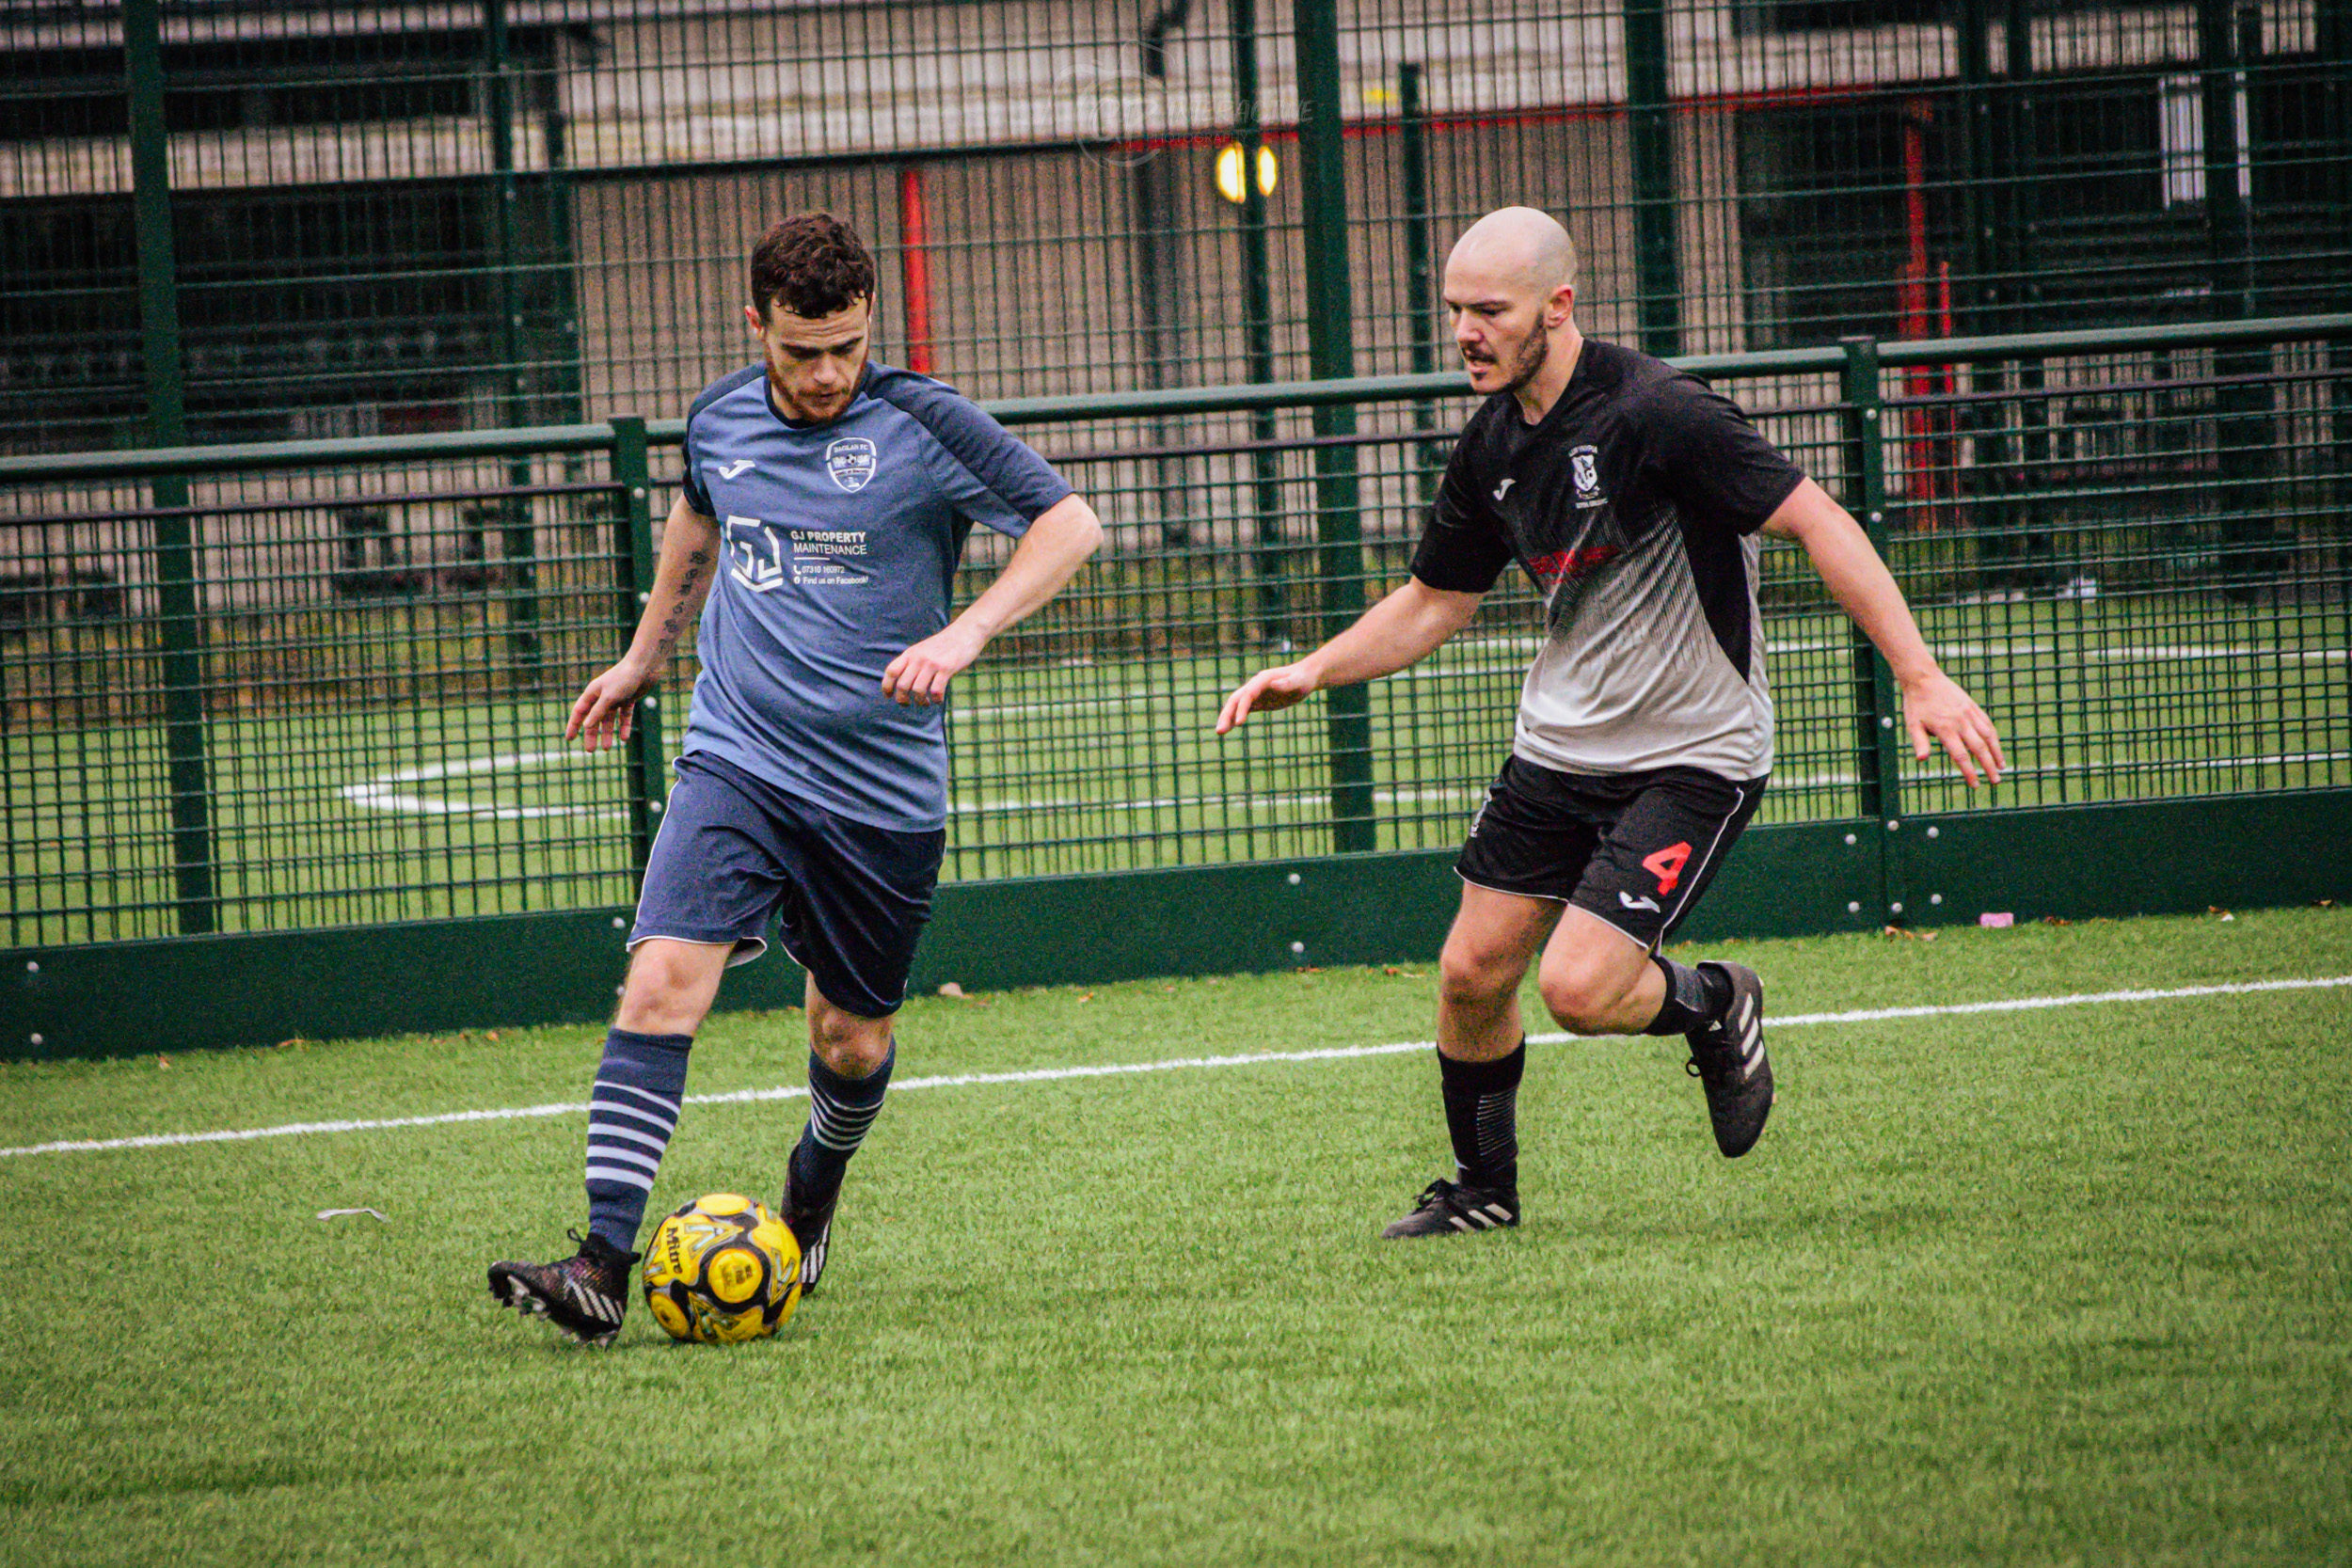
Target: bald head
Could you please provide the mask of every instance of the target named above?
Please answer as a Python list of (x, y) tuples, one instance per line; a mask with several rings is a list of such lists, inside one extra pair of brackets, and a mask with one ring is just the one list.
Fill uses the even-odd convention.
[(1539, 419), (1563, 388), (1582, 344), (1572, 316), (1577, 250), (1564, 226), (1542, 212), (1516, 205), (1486, 215), (1462, 235), (1447, 260), (1443, 297), (1472, 388), (1486, 394), (1507, 390), (1519, 397), (1529, 419)]
[(1566, 230), (1548, 214), (1527, 207), (1514, 205), (1485, 215), (1460, 237), (1448, 259), (1447, 280), (1451, 292), (1458, 270), (1465, 283), (1476, 282), (1523, 299), (1547, 297), (1559, 288), (1575, 286), (1578, 260), (1576, 247)]

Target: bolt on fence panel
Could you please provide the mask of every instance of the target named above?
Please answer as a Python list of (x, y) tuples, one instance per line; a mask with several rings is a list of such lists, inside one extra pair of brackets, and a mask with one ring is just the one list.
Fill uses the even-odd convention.
[[(879, 251), (881, 350), (985, 398), (1281, 379), (1306, 373), (1305, 234), (1326, 202), (1347, 212), (1357, 369), (1402, 372), (1450, 361), (1438, 290), (1445, 248), (1478, 214), (1515, 201), (1559, 214), (1585, 252), (1578, 303), (1588, 329), (1661, 352), (1708, 352), (2329, 309), (2352, 282), (2352, 22), (2329, 0), (2198, 0), (2141, 8), (1937, 0), (1273, 0), (724, 6), (680, 0), (493, 0), (440, 7), (221, 7), (139, 0), (128, 8), (18, 8), (0, 42), (0, 450), (69, 451), (151, 439), (132, 175), (142, 135), (167, 192), (190, 439), (252, 440), (464, 430), (680, 412), (697, 388), (748, 357), (738, 322), (745, 253), (775, 216), (818, 204), (847, 214)], [(1345, 189), (1308, 176), (1301, 148), (1300, 16), (1336, 30)], [(156, 18), (158, 87), (135, 115), (122, 18)]]

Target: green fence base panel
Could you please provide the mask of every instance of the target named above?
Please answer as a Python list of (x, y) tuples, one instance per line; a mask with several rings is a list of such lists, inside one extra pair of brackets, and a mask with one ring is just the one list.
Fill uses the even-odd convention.
[(2020, 923), (2048, 917), (2073, 919), (2203, 911), (2212, 907), (2283, 907), (2352, 897), (2352, 789), (1947, 815), (1905, 820), (1889, 839), (1911, 900), (1906, 924), (1975, 924), (1982, 912), (2011, 913)]
[[(626, 910), (598, 911), (15, 951), (0, 993), (0, 1058), (88, 1057), (410, 1032), (596, 1021), (609, 1014), (625, 965)], [(1898, 856), (1921, 905), (1905, 922), (1974, 921), (1981, 911), (2087, 917), (2352, 898), (2352, 790), (2012, 811), (1908, 819), (1890, 832), (1878, 820), (1769, 826), (1747, 833), (1678, 941), (1875, 929), (1890, 917), (1880, 906), (1883, 856)], [(1016, 879), (943, 886), (913, 983), (918, 994), (952, 979), (969, 990), (1434, 958), (1459, 896), (1450, 851), (1366, 855), (1083, 877)], [(728, 974), (722, 1008), (773, 1007), (801, 1001), (802, 973), (773, 948), (768, 958)]]

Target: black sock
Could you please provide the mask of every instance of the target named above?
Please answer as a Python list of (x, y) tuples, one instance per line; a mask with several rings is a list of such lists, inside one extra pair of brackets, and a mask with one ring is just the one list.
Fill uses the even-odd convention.
[(1516, 1190), (1516, 1095), (1526, 1063), (1524, 1039), (1510, 1054), (1490, 1062), (1460, 1061), (1439, 1053), (1442, 1100), (1460, 1181), (1468, 1185)]
[(1666, 995), (1658, 1017), (1642, 1032), (1654, 1036), (1683, 1035), (1713, 1025), (1728, 1008), (1734, 996), (1728, 976), (1721, 970), (1684, 966), (1658, 954), (1652, 957), (1665, 977)]
[(895, 1041), (877, 1070), (862, 1078), (849, 1078), (831, 1069), (813, 1051), (808, 1065), (812, 1101), (811, 1117), (790, 1158), (795, 1201), (812, 1208), (823, 1205), (838, 1191), (849, 1164), (880, 1112), (895, 1063)]

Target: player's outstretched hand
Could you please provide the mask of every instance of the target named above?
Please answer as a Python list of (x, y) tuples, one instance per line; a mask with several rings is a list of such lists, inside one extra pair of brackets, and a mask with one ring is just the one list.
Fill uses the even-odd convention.
[(1986, 781), (1996, 784), (2006, 765), (1996, 729), (1980, 706), (1948, 677), (1938, 673), (1903, 689), (1904, 718), (1916, 760), (1924, 761), (1931, 755), (1934, 743), (1940, 740), (1972, 787), (1980, 784), (1979, 768)]
[(593, 752), (627, 741), (631, 733), (635, 702), (656, 684), (656, 676), (623, 660), (591, 681), (572, 706), (564, 733), (564, 739), (582, 738), (584, 751)]
[(1253, 711), (1277, 711), (1296, 705), (1320, 688), (1314, 673), (1302, 661), (1260, 672), (1228, 696), (1216, 719), (1216, 733), (1222, 736), (1246, 721)]
[(950, 680), (976, 658), (980, 649), (969, 634), (952, 626), (905, 650), (886, 666), (882, 684), (882, 694), (902, 705), (930, 705), (944, 701)]

